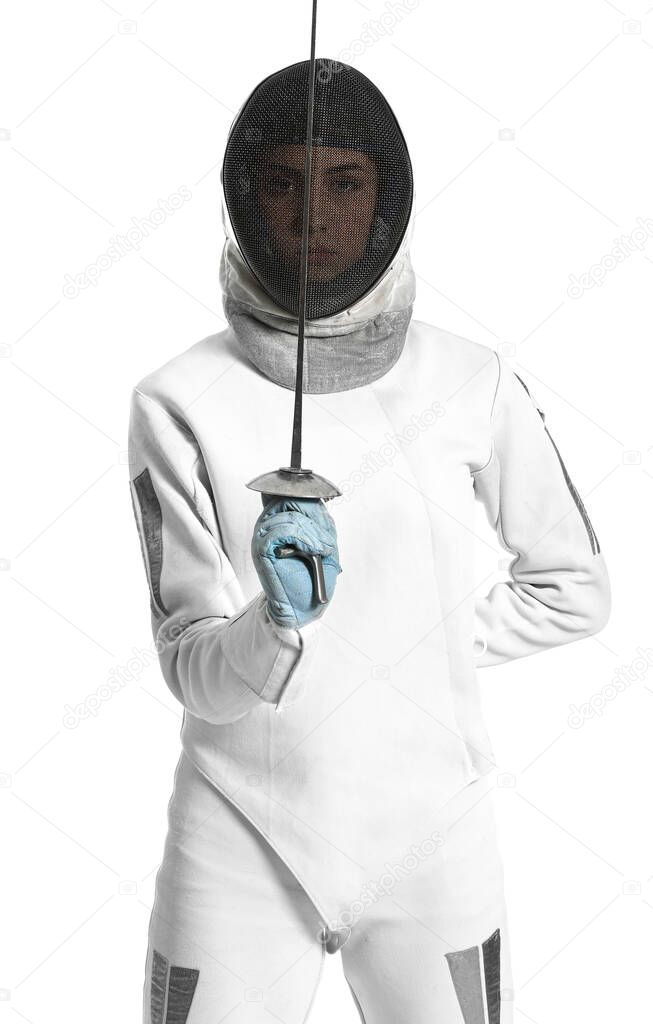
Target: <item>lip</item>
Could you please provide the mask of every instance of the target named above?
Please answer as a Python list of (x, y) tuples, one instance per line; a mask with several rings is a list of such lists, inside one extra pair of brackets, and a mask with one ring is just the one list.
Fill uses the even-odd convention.
[(314, 257), (327, 257), (336, 255), (336, 251), (327, 247), (318, 247), (316, 248), (309, 248), (308, 252), (309, 256)]

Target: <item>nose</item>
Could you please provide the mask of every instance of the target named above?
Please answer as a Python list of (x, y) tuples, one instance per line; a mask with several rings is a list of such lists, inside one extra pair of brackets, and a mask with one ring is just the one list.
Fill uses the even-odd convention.
[(310, 200), (309, 227), (309, 234), (313, 234), (322, 232), (326, 229), (329, 217), (328, 200), (319, 184), (314, 182), (312, 186)]
[[(315, 174), (312, 179), (311, 193), (309, 203), (309, 236), (322, 233), (327, 230), (330, 218), (332, 214), (329, 197), (320, 176)], [(299, 194), (294, 219), (294, 229), (300, 234), (302, 229), (304, 196), (302, 190)]]

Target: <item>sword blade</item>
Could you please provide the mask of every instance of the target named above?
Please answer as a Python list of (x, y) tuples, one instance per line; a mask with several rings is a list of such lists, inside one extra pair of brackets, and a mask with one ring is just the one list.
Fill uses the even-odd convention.
[(312, 9), (308, 104), (305, 151), (303, 211), (298, 313), (298, 340), (292, 439), (290, 467), (296, 469), (301, 469), (302, 429), (302, 412), (304, 345), (308, 259), (311, 179), (313, 136), (313, 121), (315, 86), (315, 60), (316, 44), (317, 0), (312, 0)]

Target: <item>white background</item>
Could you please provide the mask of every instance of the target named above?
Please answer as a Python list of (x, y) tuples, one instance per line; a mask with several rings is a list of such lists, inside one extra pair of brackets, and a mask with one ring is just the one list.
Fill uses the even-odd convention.
[[(310, 0), (242, 0), (238, 4), (69, 0), (56, 4), (25, 0), (4, 6), (0, 48), (3, 326), (0, 364), (5, 493), (2, 505), (3, 695), (0, 796), (4, 802), (3, 889), (0, 1014), (13, 1023), (140, 1021), (146, 934), (179, 740), (181, 712), (150, 657), (148, 595), (128, 489), (126, 437), (130, 389), (141, 376), (224, 325), (217, 281), (221, 244), (219, 167), (231, 118), (262, 76), (307, 56)], [(499, 349), (530, 385), (589, 512), (612, 574), (612, 619), (601, 635), (481, 674), (486, 714), (503, 783), (496, 795), (512, 931), (516, 1022), (540, 1024), (641, 1020), (650, 1015), (653, 911), (650, 745), (653, 728), (653, 633), (650, 596), (653, 477), (650, 366), (653, 209), (653, 9), (638, 0), (420, 1), (410, 9), (373, 0), (322, 0), (318, 53), (351, 61), (383, 88), (405, 132), (415, 168), (417, 195), (413, 258), (418, 277), (417, 318)], [(328, 957), (311, 1024), (358, 1021), (336, 956)], [(66, 709), (88, 701), (131, 660), (132, 679), (71, 728)], [(135, 228), (183, 185), (193, 196), (149, 229)], [(479, 580), (502, 567), (505, 554), (479, 543)], [(101, 270), (112, 240), (132, 229), (133, 250)], [(569, 706), (592, 702), (593, 716), (573, 725)], [(366, 43), (362, 33), (385, 13), (386, 34)], [(94, 286), (65, 288), (77, 275), (96, 273)], [(590, 272), (594, 285), (570, 290), (570, 279)], [(629, 255), (617, 262), (608, 258), (618, 238)], [(618, 673), (627, 685), (610, 689)]]

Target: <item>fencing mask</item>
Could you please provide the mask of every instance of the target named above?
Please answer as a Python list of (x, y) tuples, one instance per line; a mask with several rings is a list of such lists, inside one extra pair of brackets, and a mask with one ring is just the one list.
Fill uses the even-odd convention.
[(313, 105), (309, 101), (310, 61), (299, 62), (271, 75), (256, 87), (231, 126), (221, 172), (226, 206), (236, 240), (249, 269), (276, 304), (296, 317), (299, 312), (307, 123), (312, 139), (304, 316), (308, 321), (328, 317), (347, 309), (370, 290), (391, 264), (408, 226), (413, 194), (412, 167), (403, 134), (389, 105), (375, 85), (359, 71), (343, 63), (318, 58), (315, 64)]

